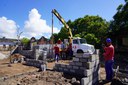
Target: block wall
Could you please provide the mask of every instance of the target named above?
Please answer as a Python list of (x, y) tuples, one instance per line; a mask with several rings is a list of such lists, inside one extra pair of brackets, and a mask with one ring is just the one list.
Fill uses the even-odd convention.
[(92, 85), (98, 82), (99, 78), (99, 55), (97, 54), (76, 54), (76, 57), (73, 58), (72, 62), (71, 62), (68, 64), (60, 64), (56, 63), (54, 69), (58, 71), (65, 72), (77, 75), (83, 77), (81, 80), (81, 85)]

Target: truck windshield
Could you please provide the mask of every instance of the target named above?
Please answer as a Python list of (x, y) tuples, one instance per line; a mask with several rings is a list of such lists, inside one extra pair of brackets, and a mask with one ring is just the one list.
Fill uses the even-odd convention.
[(83, 44), (87, 44), (86, 40), (84, 39), (80, 39), (80, 43)]

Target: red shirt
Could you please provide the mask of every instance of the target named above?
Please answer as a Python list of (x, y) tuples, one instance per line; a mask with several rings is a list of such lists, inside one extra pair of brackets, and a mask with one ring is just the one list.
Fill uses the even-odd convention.
[(105, 53), (103, 53), (104, 57), (105, 57), (105, 61), (109, 60), (113, 60), (114, 56), (114, 46), (112, 45), (109, 46), (104, 48), (105, 49)]
[(54, 47), (55, 53), (58, 53), (59, 55), (59, 47), (57, 46)]

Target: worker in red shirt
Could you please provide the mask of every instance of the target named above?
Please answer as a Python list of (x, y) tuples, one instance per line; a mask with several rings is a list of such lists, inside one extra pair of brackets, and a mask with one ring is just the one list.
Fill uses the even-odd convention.
[(105, 53), (104, 51), (103, 55), (105, 59), (105, 67), (106, 75), (106, 79), (107, 81), (111, 81), (113, 77), (114, 74), (113, 71), (114, 57), (114, 47), (111, 42), (112, 42), (110, 38), (107, 38), (106, 41), (107, 46), (104, 47)]
[(59, 52), (59, 48), (56, 43), (54, 48), (55, 54), (55, 59), (57, 63), (59, 59), (60, 50)]

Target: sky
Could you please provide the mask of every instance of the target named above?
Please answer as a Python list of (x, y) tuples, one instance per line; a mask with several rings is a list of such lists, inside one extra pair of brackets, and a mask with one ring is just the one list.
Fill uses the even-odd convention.
[[(76, 19), (84, 17), (86, 15), (94, 15), (94, 16), (98, 15), (107, 21), (108, 21), (112, 20), (114, 15), (117, 11), (117, 7), (121, 4), (125, 4), (124, 0), (0, 0), (0, 38), (4, 37), (9, 38), (17, 38), (17, 35), (20, 35), (20, 38), (26, 37), (29, 38), (34, 37), (39, 39), (40, 37), (44, 36), (48, 39), (51, 35), (52, 29), (52, 12), (51, 14), (52, 9), (56, 9), (59, 13), (65, 20), (66, 21), (70, 20), (73, 21)], [(54, 15), (53, 19), (54, 23), (53, 26), (53, 31), (54, 33), (58, 33), (63, 25), (62, 24)]]

